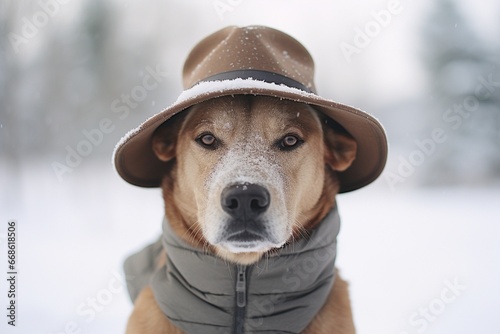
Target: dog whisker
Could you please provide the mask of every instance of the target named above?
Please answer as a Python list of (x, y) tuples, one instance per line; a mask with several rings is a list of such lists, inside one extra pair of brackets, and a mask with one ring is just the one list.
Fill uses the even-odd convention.
[(303, 238), (304, 238), (308, 239), (310, 236), (310, 232), (306, 229), (305, 228), (303, 224), (299, 222), (300, 217), (298, 217), (295, 221), (294, 219), (293, 226), (297, 228), (296, 229), (295, 231)]
[(198, 223), (194, 224), (187, 229), (186, 230), (183, 236), (188, 238), (192, 241), (196, 241), (200, 228)]

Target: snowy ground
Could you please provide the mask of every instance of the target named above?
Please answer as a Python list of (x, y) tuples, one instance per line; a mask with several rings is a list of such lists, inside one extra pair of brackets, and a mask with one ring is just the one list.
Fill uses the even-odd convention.
[[(462, 334), (500, 334), (500, 286), (500, 190), (498, 186), (484, 189), (450, 189), (418, 190), (401, 187), (391, 192), (382, 180), (363, 190), (339, 196), (342, 227), (339, 239), (338, 265), (343, 275), (351, 283), (351, 294), (356, 324), (360, 334), (412, 334), (417, 333)], [(37, 162), (11, 170), (0, 164), (0, 250), (0, 266), (6, 274), (6, 224), (9, 219), (17, 219), (19, 263), (17, 327), (6, 326), (6, 315), (1, 315), (0, 333), (122, 333), (131, 307), (121, 276), (121, 263), (127, 255), (156, 238), (160, 230), (162, 203), (159, 190), (142, 189), (128, 185), (116, 176), (110, 165), (84, 163), (59, 183), (50, 169), (50, 162)], [(7, 283), (3, 278), (0, 282), (0, 304), (5, 313)]]

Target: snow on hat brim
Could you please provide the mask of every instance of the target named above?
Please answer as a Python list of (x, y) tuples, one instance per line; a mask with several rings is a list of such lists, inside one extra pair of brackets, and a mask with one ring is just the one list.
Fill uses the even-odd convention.
[(358, 109), (329, 100), (312, 93), (288, 86), (256, 80), (250, 78), (244, 79), (237, 79), (214, 81), (203, 81), (184, 91), (172, 105), (147, 120), (141, 125), (124, 136), (117, 145), (113, 155), (113, 159), (116, 170), (123, 179), (132, 184), (143, 187), (157, 187), (161, 185), (161, 180), (166, 169), (166, 163), (159, 160), (155, 155), (152, 149), (152, 136), (155, 130), (174, 115), (196, 104), (212, 99), (224, 96), (242, 94), (261, 95), (287, 99), (312, 105), (316, 109), (342, 126), (357, 141), (357, 149), (356, 158), (353, 163), (346, 171), (338, 173), (341, 193), (351, 191), (362, 187), (374, 181), (381, 173), (384, 168), (387, 156), (387, 142), (384, 129), (374, 117)]

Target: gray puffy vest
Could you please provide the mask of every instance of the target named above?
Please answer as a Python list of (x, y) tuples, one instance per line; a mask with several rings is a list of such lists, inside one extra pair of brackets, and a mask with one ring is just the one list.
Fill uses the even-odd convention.
[[(248, 266), (242, 266), (227, 262), (214, 255), (189, 245), (175, 235), (166, 219), (163, 223), (163, 234), (160, 240), (128, 258), (125, 263), (125, 273), (133, 279), (127, 281), (129, 292), (133, 301), (145, 285), (151, 285), (156, 301), (169, 320), (186, 333), (192, 334), (293, 333), (301, 333), (325, 303), (334, 281), (334, 268), (336, 253), (336, 239), (341, 225), (336, 207), (327, 216), (309, 235), (265, 256), (255, 264)], [(166, 266), (155, 269), (154, 259), (164, 248), (168, 255)]]

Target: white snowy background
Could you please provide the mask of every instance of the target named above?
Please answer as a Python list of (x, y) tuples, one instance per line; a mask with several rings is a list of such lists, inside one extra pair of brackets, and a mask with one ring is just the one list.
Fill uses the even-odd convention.
[[(333, 2), (241, 0), (202, 1), (42, 1), (2, 1), (0, 8), (0, 266), (0, 333), (58, 334), (65, 333), (123, 333), (132, 306), (126, 292), (121, 265), (126, 256), (154, 240), (160, 232), (163, 207), (160, 190), (132, 187), (117, 176), (110, 162), (114, 144), (127, 130), (174, 101), (182, 89), (180, 74), (184, 59), (194, 44), (209, 33), (228, 25), (266, 24), (291, 34), (308, 48), (316, 62), (316, 83), (320, 94), (365, 109), (380, 119), (388, 131), (391, 152), (385, 173), (373, 184), (355, 192), (337, 196), (342, 220), (337, 263), (343, 277), (349, 281), (355, 321), (359, 334), (412, 334), (416, 333), (463, 334), (500, 334), (500, 148), (500, 87), (492, 85), (491, 97), (483, 102), (455, 129), (441, 118), (447, 109), (472, 97), (481, 77), (500, 82), (500, 1), (395, 1), (402, 9), (348, 60), (340, 49), (343, 43), (353, 44), (357, 28), (363, 29), (375, 20), (372, 13), (387, 9), (391, 1)], [(10, 218), (18, 223), (18, 265), (19, 269), (16, 328), (7, 325), (7, 281), (6, 234)], [(68, 147), (75, 149), (85, 137), (82, 131), (97, 128), (104, 117), (112, 120), (113, 130), (70, 172), (59, 175), (53, 169), (54, 162), (64, 163)], [(140, 86), (149, 69), (159, 66), (166, 74), (154, 89), (121, 120), (110, 105)], [(14, 47), (12, 33), (21, 35), (25, 24), (48, 10), (53, 14), (24, 42)], [(442, 128), (448, 139), (419, 158), (417, 142), (425, 142), (436, 128)], [(449, 45), (457, 59), (445, 64), (438, 54)], [(419, 162), (401, 174), (401, 163), (411, 158)], [(451, 33), (438, 28), (448, 21)], [(446, 9), (452, 3), (455, 12)]]

